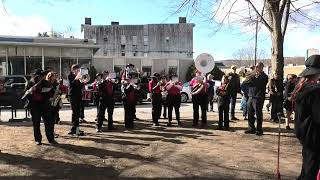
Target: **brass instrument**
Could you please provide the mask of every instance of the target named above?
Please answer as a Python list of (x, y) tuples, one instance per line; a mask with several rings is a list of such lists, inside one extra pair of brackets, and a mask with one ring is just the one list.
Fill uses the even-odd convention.
[(195, 94), (199, 94), (196, 92), (198, 91), (204, 87), (205, 86), (201, 83), (197, 83), (193, 88), (191, 92), (193, 95)]
[(56, 89), (51, 101), (51, 106), (56, 107), (59, 103), (61, 99), (61, 95), (59, 95), (59, 84), (56, 88)]
[(80, 70), (81, 78), (79, 79), (81, 83), (88, 83), (90, 80), (90, 76), (87, 68), (80, 68)]

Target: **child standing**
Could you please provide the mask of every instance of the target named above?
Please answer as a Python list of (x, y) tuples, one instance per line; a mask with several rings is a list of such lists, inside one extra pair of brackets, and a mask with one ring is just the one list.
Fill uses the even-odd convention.
[(223, 125), (225, 130), (229, 130), (229, 115), (230, 97), (230, 90), (229, 81), (230, 83), (229, 77), (225, 75), (224, 77), (223, 75), (221, 86), (218, 88), (217, 88), (216, 92), (218, 96), (218, 106), (219, 118), (218, 129), (221, 130), (222, 130)]

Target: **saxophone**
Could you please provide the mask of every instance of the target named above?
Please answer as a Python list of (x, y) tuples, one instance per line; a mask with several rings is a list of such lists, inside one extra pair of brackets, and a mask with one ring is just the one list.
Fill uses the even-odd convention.
[(59, 84), (56, 88), (56, 89), (51, 102), (51, 106), (56, 107), (59, 103), (61, 99), (61, 95), (59, 95)]

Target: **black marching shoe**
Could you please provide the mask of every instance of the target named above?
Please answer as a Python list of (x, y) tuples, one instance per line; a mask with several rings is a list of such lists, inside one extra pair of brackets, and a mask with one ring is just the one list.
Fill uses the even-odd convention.
[(256, 130), (252, 129), (248, 129), (250, 130), (246, 130), (245, 133), (246, 134), (255, 134), (256, 132)]
[(108, 130), (115, 130), (117, 129), (113, 126), (109, 127), (108, 126)]
[(48, 142), (53, 145), (58, 144), (58, 142), (54, 140)]
[(41, 145), (43, 144), (39, 141), (36, 141), (35, 144), (37, 145)]
[(291, 126), (286, 126), (286, 130), (293, 130), (289, 127)]
[(240, 120), (238, 118), (234, 117), (232, 117), (231, 120)]
[(263, 131), (257, 131), (256, 134), (258, 136), (262, 136), (263, 135)]

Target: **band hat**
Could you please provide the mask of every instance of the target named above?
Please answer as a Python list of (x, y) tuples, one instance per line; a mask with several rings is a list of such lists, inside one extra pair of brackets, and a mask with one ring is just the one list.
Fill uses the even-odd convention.
[(310, 76), (311, 75), (320, 74), (320, 55), (314, 55), (310, 56), (306, 61), (305, 63), (306, 69), (299, 75), (302, 77)]
[(41, 70), (43, 69), (35, 69), (33, 73), (32, 74), (32, 75), (37, 76), (43, 75), (45, 73)]
[(237, 66), (233, 65), (232, 64), (231, 69), (237, 69)]

